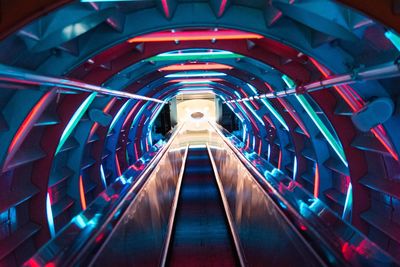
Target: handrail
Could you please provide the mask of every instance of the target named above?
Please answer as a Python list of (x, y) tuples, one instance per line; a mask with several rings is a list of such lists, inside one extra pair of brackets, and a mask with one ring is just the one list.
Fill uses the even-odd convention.
[[(312, 246), (320, 253), (324, 255), (326, 259), (334, 257), (339, 261), (339, 265), (365, 266), (366, 261), (371, 266), (399, 266), (400, 264), (393, 258), (367, 238), (367, 237), (352, 226), (342, 220), (328, 207), (319, 200), (312, 196), (297, 183), (272, 167), (267, 171), (267, 175), (260, 173), (259, 167), (252, 164), (243, 154), (222, 132), (216, 125), (209, 123), (221, 137), (224, 142), (248, 169), (258, 183), (290, 220), (293, 224), (302, 229), (301, 233), (309, 239), (314, 241)], [(257, 155), (255, 161), (271, 165)]]
[(240, 239), (233, 221), (233, 217), (223, 188), (215, 162), (212, 153), (208, 144), (207, 142), (206, 146), (213, 170), (215, 179), (218, 186), (218, 187), (223, 204), (225, 212), (233, 239), (238, 257), (240, 262), (240, 265), (243, 267), (247, 266), (243, 251), (243, 249), (240, 242)]
[(132, 200), (136, 197), (136, 193), (141, 189), (148, 179), (154, 168), (166, 153), (183, 126), (179, 125), (176, 129), (168, 141), (149, 162), (138, 177), (133, 181), (133, 177), (127, 178), (134, 170), (128, 168), (121, 176), (92, 202), (87, 209), (83, 211), (72, 219), (70, 223), (63, 228), (57, 235), (46, 244), (40, 248), (37, 253), (22, 265), (24, 266), (34, 267), (39, 266), (44, 266), (50, 263), (60, 266), (70, 266), (83, 258), (89, 252), (99, 247), (109, 235), (113, 227), (122, 216)]
[(166, 104), (167, 102), (159, 99), (143, 96), (122, 91), (113, 90), (103, 87), (65, 78), (54, 77), (41, 75), (34, 72), (21, 69), (1, 64), (0, 65), (0, 81), (12, 82), (16, 83), (32, 85), (40, 85), (52, 87), (56, 87), (63, 88), (71, 90), (89, 92), (95, 92), (103, 95), (107, 95), (131, 99), (136, 99), (161, 103)]
[(167, 233), (163, 248), (161, 262), (160, 266), (164, 267), (166, 263), (167, 257), (172, 235), (176, 212), (177, 207), (181, 188), (183, 176), (185, 169), (188, 152), (189, 144), (185, 147), (185, 151), (184, 156), (182, 160), (182, 164), (179, 175), (175, 193), (173, 201), (167, 228)]

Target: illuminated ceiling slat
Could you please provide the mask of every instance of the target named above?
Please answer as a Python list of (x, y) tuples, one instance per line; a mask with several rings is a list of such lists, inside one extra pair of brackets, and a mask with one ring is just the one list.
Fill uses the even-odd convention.
[(220, 70), (227, 69), (229, 70), (233, 68), (233, 67), (227, 65), (215, 63), (211, 63), (203, 64), (197, 63), (199, 64), (178, 64), (172, 65), (165, 67), (159, 69), (159, 71), (177, 71), (196, 70)]
[(155, 62), (162, 61), (172, 61), (199, 60), (211, 60), (220, 59), (241, 58), (245, 56), (234, 53), (226, 51), (212, 51), (210, 52), (199, 52), (177, 53), (163, 53), (149, 58), (144, 60), (145, 61), (151, 61)]
[(130, 43), (139, 42), (155, 42), (178, 41), (187, 41), (226, 40), (254, 39), (261, 39), (264, 37), (261, 35), (245, 32), (234, 30), (221, 30), (215, 31), (205, 30), (201, 31), (199, 30), (197, 31), (160, 32), (153, 33), (133, 38), (127, 41)]

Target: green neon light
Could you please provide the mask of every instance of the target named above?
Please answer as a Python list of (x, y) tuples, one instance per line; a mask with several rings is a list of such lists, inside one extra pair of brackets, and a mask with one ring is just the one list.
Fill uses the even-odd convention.
[(95, 98), (97, 94), (96, 92), (91, 94), (90, 94), (76, 111), (69, 122), (68, 123), (62, 134), (55, 154), (57, 155), (71, 134), (82, 117), (88, 108)]
[[(296, 94), (295, 96), (316, 126), (328, 142), (331, 147), (335, 152), (347, 168), (348, 164), (342, 146), (338, 143), (329, 130), (319, 117), (307, 100), (303, 95), (298, 95)], [(294, 88), (296, 85), (293, 80), (291, 80), (288, 76), (284, 75), (283, 74), (282, 78), (289, 88)]]
[(132, 100), (133, 99), (129, 99), (120, 109), (114, 118), (110, 125), (108, 132), (108, 134), (114, 129), (115, 125), (119, 120), (119, 119), (124, 112), (127, 107), (128, 107)]
[(385, 33), (385, 37), (390, 40), (395, 47), (400, 51), (400, 36), (395, 33), (392, 31), (386, 31)]
[(261, 101), (275, 117), (286, 130), (287, 131), (289, 131), (289, 129), (284, 120), (281, 116), (269, 102), (269, 101), (263, 98), (261, 98)]
[(222, 52), (202, 52), (180, 53), (165, 53), (154, 56), (147, 59), (144, 61), (156, 61), (177, 60), (197, 60), (218, 59), (239, 58), (245, 57), (243, 56), (235, 53), (224, 51), (220, 51)]

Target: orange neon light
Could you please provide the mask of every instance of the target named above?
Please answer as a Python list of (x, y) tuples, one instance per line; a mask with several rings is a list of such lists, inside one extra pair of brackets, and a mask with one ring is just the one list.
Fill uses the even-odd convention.
[(196, 70), (212, 70), (219, 69), (219, 70), (223, 69), (227, 69), (229, 70), (233, 68), (233, 67), (223, 64), (214, 63), (210, 63), (208, 64), (178, 64), (165, 67), (159, 69), (159, 71), (177, 71)]
[(136, 37), (128, 40), (129, 43), (140, 42), (155, 42), (178, 41), (195, 41), (218, 40), (230, 40), (253, 39), (261, 39), (264, 37), (262, 35), (251, 33), (235, 30), (220, 30), (216, 31), (208, 30), (200, 30), (196, 31), (188, 31), (170, 32), (172, 31), (164, 32), (158, 32)]

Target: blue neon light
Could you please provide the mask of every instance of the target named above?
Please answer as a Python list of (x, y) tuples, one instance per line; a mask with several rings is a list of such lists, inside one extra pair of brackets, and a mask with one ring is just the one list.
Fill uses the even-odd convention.
[(50, 234), (52, 238), (55, 237), (55, 236), (54, 217), (53, 216), (51, 204), (49, 193), (47, 193), (46, 200), (46, 209), (47, 219), (49, 227)]

